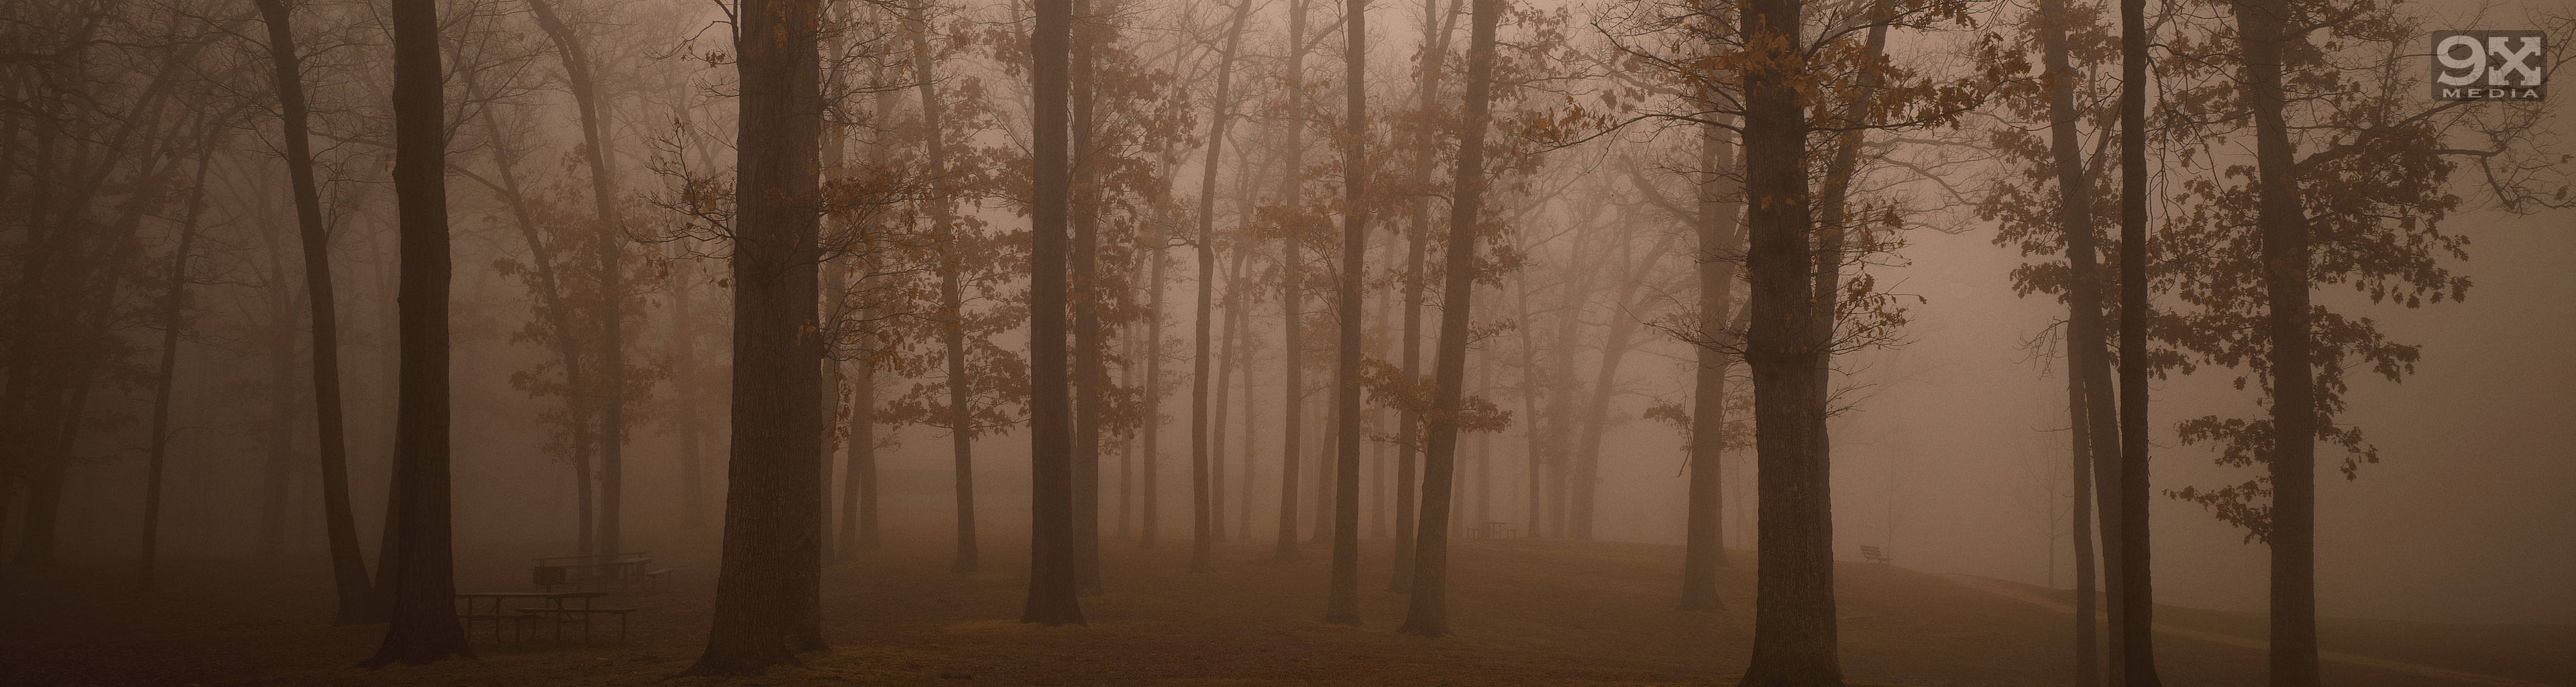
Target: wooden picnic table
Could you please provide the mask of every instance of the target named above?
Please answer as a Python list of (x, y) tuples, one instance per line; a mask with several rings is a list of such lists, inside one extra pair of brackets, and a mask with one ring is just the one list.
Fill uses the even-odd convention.
[(646, 568), (652, 561), (648, 554), (641, 552), (547, 557), (533, 559), (532, 582), (551, 591), (554, 586), (568, 584), (578, 577), (615, 577), (621, 586), (630, 585), (639, 580), (649, 581), (653, 576)]
[[(454, 596), (465, 604), (465, 611), (459, 615), (469, 636), (474, 622), (492, 622), (492, 635), (496, 644), (500, 642), (500, 626), (505, 620), (511, 624), (513, 642), (520, 638), (523, 621), (536, 613), (555, 613), (559, 616), (571, 612), (586, 614), (592, 610), (592, 599), (608, 596), (606, 591), (571, 591), (561, 592), (545, 591), (541, 592), (460, 592)], [(545, 606), (515, 609), (503, 609), (502, 604), (508, 600), (541, 600), (546, 602)], [(579, 609), (572, 608), (568, 602), (576, 599), (582, 601)], [(557, 626), (557, 640), (561, 638), (561, 627)], [(488, 600), (488, 609), (482, 607)]]

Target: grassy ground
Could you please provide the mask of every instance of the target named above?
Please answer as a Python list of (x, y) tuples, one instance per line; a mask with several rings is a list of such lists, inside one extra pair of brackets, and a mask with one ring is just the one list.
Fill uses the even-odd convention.
[[(1089, 626), (1046, 628), (1016, 623), (1024, 585), (1025, 541), (1005, 523), (984, 544), (985, 573), (950, 575), (946, 528), (926, 518), (887, 528), (922, 533), (825, 571), (825, 633), (835, 648), (753, 680), (674, 679), (702, 646), (713, 586), (712, 539), (705, 533), (659, 537), (656, 560), (680, 570), (672, 591), (613, 596), (601, 605), (641, 607), (625, 644), (476, 644), (480, 659), (374, 671), (350, 669), (381, 639), (381, 627), (331, 627), (327, 576), (318, 560), (284, 571), (239, 560), (174, 564), (159, 591), (135, 593), (126, 566), (8, 571), (0, 600), (0, 685), (697, 685), (883, 684), (910, 685), (1589, 685), (1730, 684), (1747, 659), (1753, 598), (1747, 552), (1723, 585), (1731, 613), (1687, 614), (1673, 609), (1680, 550), (1673, 546), (1524, 540), (1468, 541), (1454, 547), (1453, 637), (1431, 640), (1395, 634), (1405, 597), (1386, 592), (1388, 544), (1364, 546), (1362, 626), (1321, 624), (1326, 549), (1309, 545), (1295, 562), (1273, 561), (1267, 537), (1220, 544), (1216, 575), (1188, 575), (1186, 538), (1140, 552), (1131, 539), (1104, 542), (1107, 595), (1084, 600)], [(2070, 682), (2068, 594), (1999, 582), (1926, 574), (1891, 566), (1845, 563), (1838, 570), (1843, 664), (1854, 683), (1916, 687), (2058, 685)], [(2576, 685), (2576, 627), (2463, 625), (2329, 620), (2325, 637), (2328, 684), (2353, 687)], [(2261, 617), (2167, 607), (2158, 651), (2167, 685), (2261, 685)], [(555, 551), (462, 550), (461, 590), (526, 590), (525, 558)]]

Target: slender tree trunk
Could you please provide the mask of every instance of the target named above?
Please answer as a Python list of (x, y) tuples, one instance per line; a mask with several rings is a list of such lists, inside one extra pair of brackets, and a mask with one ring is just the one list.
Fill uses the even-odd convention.
[[(1403, 286), (1403, 327), (1398, 344), (1402, 377), (1409, 382), (1419, 378), (1422, 312), (1431, 200), (1425, 199), (1412, 203), (1407, 234), (1406, 269)], [(1397, 434), (1398, 453), (1396, 549), (1391, 591), (1408, 594), (1413, 575), (1413, 530), (1416, 458), (1419, 447), (1420, 418), (1408, 408), (1399, 411)], [(1434, 16), (1441, 0), (1424, 0), (1424, 53), (1416, 95), (1417, 107), (1427, 110), (1436, 106), (1448, 44), (1458, 13), (1459, 0), (1447, 0), (1447, 12)], [(1413, 183), (1427, 188), (1434, 165), (1427, 157), (1411, 161)], [(1422, 156), (1432, 155), (1435, 135), (1427, 127), (1414, 143)]]
[(725, 526), (717, 594), (707, 649), (687, 672), (702, 675), (750, 675), (787, 661), (807, 643), (802, 626), (814, 616), (814, 590), (808, 586), (819, 564), (820, 520), (819, 408), (804, 394), (819, 385), (819, 341), (814, 335), (819, 275), (817, 198), (822, 110), (818, 8), (813, 0), (745, 0), (741, 7), (737, 217), (732, 258), (734, 306), (732, 425)]
[(1528, 280), (1526, 272), (1514, 280), (1517, 330), (1519, 337), (1520, 396), (1522, 401), (1522, 443), (1525, 455), (1525, 537), (1536, 538), (1541, 536), (1540, 524), (1543, 516), (1542, 472), (1544, 463), (1543, 444), (1538, 426), (1540, 419), (1538, 397), (1541, 384), (1536, 378), (1537, 371)]
[(171, 401), (188, 279), (187, 268), (205, 201), (205, 180), (212, 156), (211, 150), (200, 153), (190, 200), (173, 253), (169, 288), (162, 302), (162, 335), (159, 369), (156, 379), (143, 511), (143, 531), (137, 589), (151, 590), (155, 582), (164, 467), (167, 455)]
[(1365, 24), (1367, 0), (1344, 0), (1345, 61), (1344, 206), (1339, 295), (1339, 343), (1335, 393), (1338, 459), (1335, 484), (1334, 553), (1325, 623), (1358, 624), (1358, 522), (1362, 410), (1359, 377), (1363, 337), (1362, 288), (1367, 239), (1367, 213), (1363, 208), (1366, 174), (1366, 65), (1368, 44)]
[[(1070, 275), (1074, 312), (1073, 345), (1073, 470), (1077, 587), (1082, 596), (1097, 596), (1103, 592), (1099, 572), (1099, 482), (1100, 411), (1098, 402), (1105, 379), (1099, 340), (1102, 285), (1098, 275), (1098, 216), (1101, 204), (1097, 179), (1100, 151), (1095, 136), (1095, 89), (1097, 53), (1106, 31), (1099, 21), (1111, 0), (1072, 0), (1074, 20), (1069, 58), (1072, 179), (1070, 217), (1073, 234)], [(1146, 464), (1153, 462), (1152, 442), (1148, 439)], [(1143, 496), (1150, 503), (1153, 495), (1149, 488)], [(1152, 432), (1151, 413), (1145, 431)]]
[(391, 10), (394, 62), (395, 163), (393, 172), (401, 240), (400, 318), (401, 372), (396, 440), (400, 536), (394, 597), (386, 639), (366, 665), (420, 664), (455, 656), (473, 656), (455, 614), (449, 465), (450, 431), (448, 292), (451, 277), (445, 183), (442, 77), (435, 0), (395, 0)]
[(278, 92), (286, 153), (302, 246), (312, 342), (311, 358), (326, 527), (339, 603), (338, 622), (345, 625), (372, 621), (372, 590), (358, 541), (349, 498), (338, 358), (336, 312), (329, 260), (329, 241), (323, 223), (307, 129), (307, 113), (299, 61), (288, 9), (283, 0), (256, 0), (266, 25), (275, 86)]
[(927, 167), (926, 171), (933, 183), (931, 208), (934, 236), (945, 242), (941, 273), (941, 312), (948, 379), (954, 499), (956, 514), (956, 551), (951, 573), (976, 573), (981, 567), (975, 526), (972, 463), (973, 426), (970, 381), (966, 371), (962, 271), (966, 258), (954, 223), (952, 205), (956, 190), (948, 177), (942, 115), (944, 107), (937, 91), (926, 6), (918, 4), (906, 8), (907, 22), (912, 33), (911, 61), (922, 107)]
[(1723, 129), (1706, 125), (1700, 130), (1702, 177), (1697, 185), (1696, 254), (1698, 326), (1689, 452), (1688, 506), (1680, 608), (1686, 611), (1717, 611), (1726, 608), (1717, 591), (1718, 570), (1731, 566), (1724, 547), (1724, 492), (1723, 469), (1727, 369), (1732, 363), (1724, 350), (1740, 342), (1727, 330), (1731, 316), (1736, 265), (1732, 258), (1742, 249), (1743, 237), (1738, 221), (1742, 177)]
[(1449, 635), (1446, 600), (1448, 535), (1447, 522), (1451, 515), (1458, 421), (1462, 398), (1475, 271), (1476, 234), (1486, 182), (1484, 149), (1489, 121), (1495, 38), (1503, 0), (1474, 0), (1471, 12), (1468, 72), (1464, 97), (1464, 130), (1459, 145), (1445, 263), (1441, 326), (1435, 365), (1436, 389), (1430, 421), (1422, 491), (1424, 501), (1416, 535), (1415, 574), (1407, 619), (1398, 631), (1428, 637)]
[[(1284, 366), (1283, 395), (1284, 425), (1278, 535), (1274, 557), (1284, 562), (1298, 557), (1297, 509), (1304, 404), (1302, 374), (1304, 345), (1300, 330), (1303, 313), (1303, 249), (1293, 227), (1284, 236), (1282, 254), (1282, 285)], [(1285, 181), (1282, 202), (1292, 207), (1302, 206), (1304, 179), (1303, 68), (1307, 45), (1306, 0), (1289, 0), (1289, 46), (1284, 88), (1290, 113), (1286, 146)]]
[[(2269, 684), (2278, 687), (2310, 687), (2320, 683), (2315, 606), (2315, 452), (2318, 406), (2313, 367), (2309, 264), (2311, 239), (2282, 94), (2285, 45), (2303, 40), (2287, 31), (2291, 10), (2286, 0), (2235, 0), (2232, 10), (2240, 28), (2239, 50), (2246, 77), (2242, 85), (2255, 122), (2259, 226), (2261, 231), (2272, 395), (2270, 473), (2273, 494), (2266, 540), (2271, 550)], [(2123, 546), (2143, 529), (2126, 500), (2137, 467), (2123, 464)], [(2153, 680), (2152, 666), (2138, 666), (2145, 648), (2124, 644), (2130, 687)], [(2124, 564), (2137, 569), (2141, 553), (2133, 547), (2124, 551)], [(2126, 608), (2133, 623), (2144, 608)]]
[(673, 389), (678, 415), (673, 421), (677, 425), (679, 466), (681, 485), (681, 526), (692, 529), (704, 526), (707, 518), (704, 456), (699, 429), (700, 420), (698, 378), (693, 313), (695, 269), (683, 262), (674, 268), (670, 301), (672, 307), (670, 332), (672, 340)]
[[(1212, 545), (1219, 525), (1214, 490), (1218, 488), (1211, 463), (1212, 448), (1221, 460), (1221, 448), (1212, 445), (1209, 425), (1212, 339), (1211, 334), (1216, 276), (1214, 214), (1217, 180), (1227, 129), (1230, 122), (1232, 69), (1251, 1), (1237, 0), (1219, 61), (1218, 80), (1213, 102), (1207, 156), (1202, 175), (1197, 246), (1199, 274), (1196, 312), (1192, 407), (1194, 520), (1192, 572), (1212, 572)], [(1231, 347), (1232, 326), (1229, 320), (1227, 345)], [(1222, 402), (1218, 400), (1218, 417), (1222, 417)]]
[[(877, 384), (875, 380), (873, 343), (853, 370), (851, 380), (853, 391), (850, 444), (845, 460), (841, 531), (843, 541), (838, 550), (843, 560), (854, 560), (858, 552), (873, 551), (880, 547), (876, 423), (874, 411), (877, 400)], [(872, 324), (862, 323), (861, 341), (876, 341)]]
[(602, 553), (619, 554), (621, 546), (623, 414), (624, 380), (622, 321), (623, 285), (620, 262), (624, 237), (615, 204), (614, 174), (607, 168), (611, 145), (605, 113), (598, 103), (598, 90), (592, 63), (579, 36), (556, 14), (550, 0), (528, 0), (535, 19), (556, 45), (559, 60), (565, 69), (584, 138), (584, 161), (588, 167), (596, 222), (595, 249), (601, 292), (599, 305), (602, 330), (601, 363), (604, 390), (596, 401), (600, 419), (599, 491), (596, 539)]
[(1033, 0), (1035, 19), (1030, 38), (1034, 105), (1030, 341), (1031, 374), (1032, 558), (1028, 596), (1021, 621), (1053, 625), (1084, 622), (1077, 596), (1073, 455), (1067, 355), (1066, 226), (1070, 186), (1067, 119), (1069, 43), (1074, 0)]
[(2096, 585), (2093, 531), (2093, 500), (2092, 440), (2088, 427), (2089, 413), (2080, 375), (2068, 374), (2069, 417), (2072, 437), (2073, 533), (2076, 585), (2075, 639), (2076, 687), (2096, 687), (2102, 684), (2099, 641), (2097, 637), (2099, 590)]

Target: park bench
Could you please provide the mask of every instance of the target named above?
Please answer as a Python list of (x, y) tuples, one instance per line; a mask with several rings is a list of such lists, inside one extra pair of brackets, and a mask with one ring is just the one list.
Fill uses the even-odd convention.
[(1859, 547), (1865, 560), (1871, 563), (1887, 564), (1893, 562), (1894, 558), (1885, 552), (1880, 546), (1863, 545)]

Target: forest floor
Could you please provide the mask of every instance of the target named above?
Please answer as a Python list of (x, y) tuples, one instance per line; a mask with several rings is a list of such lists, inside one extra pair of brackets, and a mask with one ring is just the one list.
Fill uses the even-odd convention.
[[(167, 566), (158, 592), (133, 592), (130, 565), (0, 571), (0, 685), (523, 685), (538, 686), (883, 684), (900, 685), (1731, 685), (1748, 657), (1753, 596), (1750, 553), (1738, 551), (1721, 587), (1730, 613), (1686, 613), (1673, 609), (1680, 549), (1676, 546), (1520, 539), (1463, 541), (1453, 547), (1452, 638), (1425, 639), (1392, 632), (1404, 615), (1404, 597), (1387, 591), (1390, 543), (1372, 540), (1363, 547), (1362, 626), (1321, 624), (1329, 546), (1306, 544), (1295, 561), (1276, 562), (1268, 533), (1217, 545), (1218, 573), (1187, 574), (1187, 524), (1175, 517), (1158, 549), (1140, 551), (1104, 522), (1104, 596), (1084, 599), (1089, 626), (1042, 627), (1017, 623), (1025, 585), (1026, 540), (1008, 522), (987, 531), (980, 574), (952, 575), (949, 529), (922, 512), (885, 528), (934, 536), (905, 537), (825, 572), (824, 630), (833, 647), (757, 679), (674, 678), (700, 651), (708, 622), (714, 578), (712, 531), (655, 535), (656, 563), (679, 569), (671, 591), (613, 595), (601, 605), (639, 607), (625, 644), (475, 644), (480, 658), (371, 671), (350, 668), (381, 640), (382, 627), (332, 627), (327, 572), (317, 559), (290, 572), (248, 561), (182, 561)], [(2071, 593), (1982, 578), (1929, 574), (1889, 565), (1842, 563), (1837, 570), (1842, 662), (1853, 684), (1916, 687), (2058, 685), (2067, 684)], [(2327, 619), (2323, 626), (2325, 683), (2347, 687), (2576, 686), (2576, 626), (2495, 626)], [(2263, 683), (2262, 617), (2160, 606), (2159, 662), (2166, 684), (2220, 687)], [(460, 590), (526, 591), (526, 558), (558, 552), (496, 547), (460, 549)]]

